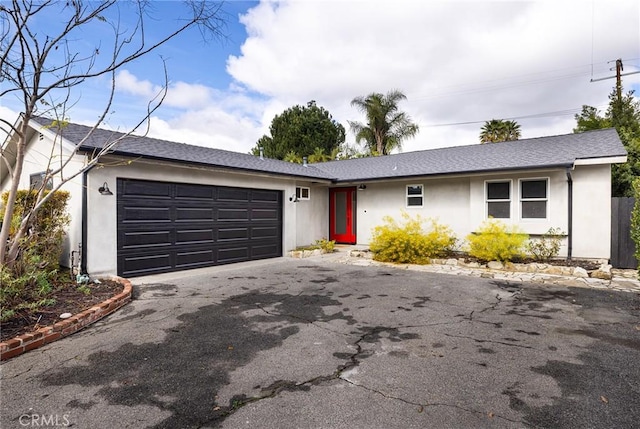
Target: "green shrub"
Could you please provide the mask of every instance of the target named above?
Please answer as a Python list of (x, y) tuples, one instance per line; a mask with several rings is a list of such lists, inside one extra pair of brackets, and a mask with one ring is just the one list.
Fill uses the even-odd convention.
[(400, 224), (388, 215), (383, 219), (385, 224), (374, 228), (370, 248), (374, 255), (374, 260), (386, 262), (424, 264), (429, 263), (431, 258), (447, 256), (453, 251), (457, 243), (457, 239), (449, 227), (438, 223), (430, 218), (428, 227), (424, 228), (425, 221), (418, 215), (413, 219), (404, 211), (403, 214), (404, 223)]
[[(11, 266), (14, 274), (18, 276), (26, 272), (34, 261), (28, 259), (37, 255), (40, 259), (37, 264), (42, 268), (56, 269), (63, 250), (65, 231), (70, 219), (66, 212), (66, 208), (69, 197), (69, 193), (65, 191), (57, 191), (38, 211), (33, 219), (30, 231), (20, 244), (21, 252), (18, 261)], [(19, 190), (17, 194), (14, 211), (11, 223), (10, 238), (14, 235), (22, 219), (34, 206), (37, 192), (33, 190)], [(4, 210), (8, 197), (8, 191), (2, 195), (2, 208), (0, 212), (0, 219), (4, 218)]]
[[(633, 189), (635, 198), (635, 204), (631, 216), (631, 237), (635, 243), (635, 250), (634, 255), (639, 264), (640, 262), (640, 178), (636, 178), (632, 184)], [(640, 274), (640, 265), (639, 265), (638, 270)]]
[(538, 239), (529, 240), (526, 244), (526, 249), (531, 257), (538, 261), (547, 261), (552, 258), (558, 256), (564, 232), (559, 228), (551, 228)]
[[(18, 259), (10, 265), (0, 265), (0, 320), (5, 321), (17, 314), (19, 310), (29, 309), (33, 310), (39, 307), (52, 304), (48, 297), (58, 279), (59, 259), (63, 250), (65, 228), (69, 222), (69, 217), (66, 213), (66, 205), (69, 198), (69, 192), (58, 191), (39, 209), (34, 218), (28, 234), (20, 240)], [(36, 196), (36, 191), (19, 190), (17, 195), (14, 213), (11, 222), (10, 239), (14, 236), (19, 225), (24, 216), (32, 209)], [(3, 207), (6, 207), (8, 192), (2, 195)], [(4, 210), (0, 210), (0, 220), (4, 215)]]
[(330, 253), (334, 252), (335, 248), (335, 240), (328, 240), (325, 238), (321, 238), (323, 239), (316, 240), (313, 245), (299, 247), (295, 250), (314, 250), (321, 249), (325, 251), (326, 253)]
[(497, 220), (489, 219), (482, 224), (476, 233), (469, 234), (466, 238), (469, 244), (469, 254), (472, 256), (484, 261), (509, 261), (523, 256), (525, 243), (528, 239), (528, 235), (515, 226), (509, 226)]

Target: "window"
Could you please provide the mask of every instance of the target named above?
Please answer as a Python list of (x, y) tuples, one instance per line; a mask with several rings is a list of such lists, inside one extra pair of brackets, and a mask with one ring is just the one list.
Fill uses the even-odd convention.
[[(46, 175), (46, 172), (39, 172), (41, 173), (30, 174), (30, 189), (39, 190), (42, 185), (44, 179)], [(53, 190), (53, 181), (50, 177), (45, 185), (45, 190)]]
[(520, 193), (521, 215), (522, 219), (546, 219), (547, 215), (548, 180), (549, 179), (528, 179), (520, 181)]
[(499, 182), (486, 182), (487, 216), (500, 219), (509, 219), (511, 212), (511, 181), (501, 181)]
[(299, 200), (309, 200), (310, 198), (310, 188), (306, 187), (296, 187), (296, 198)]
[(423, 207), (423, 185), (407, 185), (406, 192), (407, 207)]

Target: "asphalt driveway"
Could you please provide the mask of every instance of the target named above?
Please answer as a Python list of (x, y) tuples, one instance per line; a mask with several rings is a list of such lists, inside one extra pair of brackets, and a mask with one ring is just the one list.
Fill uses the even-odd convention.
[(151, 283), (136, 287), (137, 298), (118, 313), (77, 334), (1, 364), (1, 427), (152, 428), (509, 428), (531, 427), (574, 428), (578, 427), (633, 428), (640, 422), (640, 294), (531, 284), (518, 285), (489, 279), (453, 276), (382, 267), (363, 267), (339, 264), (319, 257), (305, 260), (284, 259), (222, 267), (192, 273), (141, 279)]

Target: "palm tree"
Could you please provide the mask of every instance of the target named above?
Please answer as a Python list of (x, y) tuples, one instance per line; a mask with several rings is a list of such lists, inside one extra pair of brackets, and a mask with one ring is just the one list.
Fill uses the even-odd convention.
[(481, 129), (480, 138), (480, 143), (488, 143), (518, 140), (521, 135), (520, 126), (516, 121), (510, 120), (501, 120), (493, 119), (488, 122), (487, 120)]
[(347, 121), (356, 136), (356, 142), (359, 143), (364, 140), (370, 153), (376, 155), (386, 155), (396, 148), (401, 149), (402, 141), (416, 135), (419, 129), (418, 125), (414, 124), (406, 113), (399, 111), (398, 105), (399, 101), (406, 99), (405, 95), (397, 90), (392, 90), (385, 95), (378, 93), (372, 93), (364, 97), (356, 97), (350, 103), (366, 115), (366, 125), (355, 121)]

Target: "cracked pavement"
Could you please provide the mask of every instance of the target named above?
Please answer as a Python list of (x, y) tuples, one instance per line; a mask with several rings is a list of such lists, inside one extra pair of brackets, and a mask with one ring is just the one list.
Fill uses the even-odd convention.
[(115, 314), (74, 335), (1, 364), (1, 428), (24, 428), (24, 422), (56, 415), (59, 423), (79, 428), (115, 427), (120, 428), (513, 428), (636, 427), (640, 417), (640, 297), (638, 293), (531, 284), (438, 274), (375, 266), (365, 267), (339, 264), (323, 258), (280, 259), (135, 279), (135, 300)]

